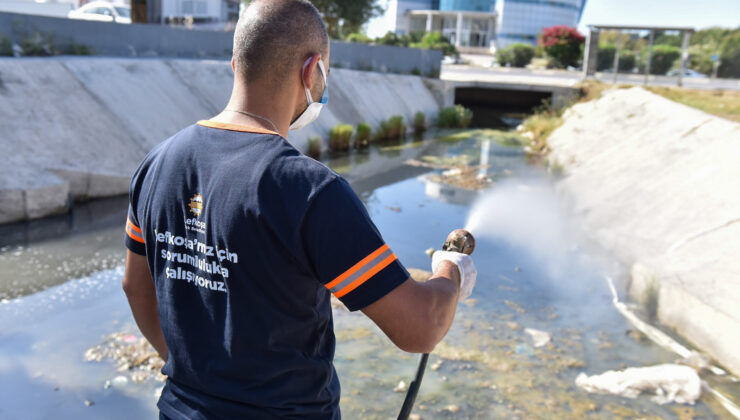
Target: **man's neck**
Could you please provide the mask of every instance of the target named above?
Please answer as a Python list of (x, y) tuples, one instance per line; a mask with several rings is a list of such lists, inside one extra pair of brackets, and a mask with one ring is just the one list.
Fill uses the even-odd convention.
[(236, 82), (230, 100), (223, 112), (212, 118), (213, 121), (257, 127), (273, 131), (277, 130), (280, 135), (287, 139), (288, 132), (293, 112), (286, 112), (286, 110), (292, 110), (295, 106), (289, 98), (274, 90), (263, 89), (259, 86), (250, 86), (248, 90), (245, 85)]

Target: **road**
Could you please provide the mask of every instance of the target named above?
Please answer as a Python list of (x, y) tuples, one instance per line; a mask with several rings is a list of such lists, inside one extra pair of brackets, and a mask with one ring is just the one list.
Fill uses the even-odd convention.
[[(582, 81), (582, 72), (578, 71), (556, 70), (534, 70), (518, 68), (507, 68), (497, 67), (489, 68), (465, 65), (442, 65), (440, 79), (454, 81), (476, 81), (498, 83), (526, 84), (571, 87)], [(692, 89), (721, 90), (740, 90), (740, 79), (683, 78), (684, 87)], [(619, 74), (617, 83), (626, 84), (643, 85), (645, 80), (644, 75), (626, 74)], [(677, 77), (651, 76), (648, 83), (654, 86), (677, 86)], [(614, 75), (609, 73), (597, 73), (596, 80), (608, 83), (614, 83)]]

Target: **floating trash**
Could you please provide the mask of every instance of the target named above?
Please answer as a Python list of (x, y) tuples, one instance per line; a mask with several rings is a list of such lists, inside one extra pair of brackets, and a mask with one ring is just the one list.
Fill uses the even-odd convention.
[(611, 370), (599, 375), (589, 376), (581, 372), (575, 380), (576, 385), (588, 392), (613, 394), (631, 398), (635, 398), (643, 392), (656, 394), (650, 399), (660, 405), (672, 402), (694, 404), (701, 394), (701, 379), (694, 369), (688, 366), (672, 364), (663, 364), (655, 366), (629, 368), (622, 371), (615, 371)]
[[(106, 359), (111, 359), (118, 363), (118, 372), (127, 372), (131, 380), (137, 384), (152, 379), (163, 382), (167, 377), (161, 373), (164, 362), (144, 337), (128, 333), (114, 333), (106, 338), (104, 342), (87, 350), (84, 355), (85, 361), (95, 361), (100, 362)], [(115, 386), (124, 386), (129, 380), (126, 376), (118, 375), (110, 383)]]
[(547, 332), (534, 329), (530, 328), (525, 328), (523, 331), (532, 337), (534, 343), (534, 347), (538, 348), (539, 347), (543, 347), (551, 341), (551, 335)]

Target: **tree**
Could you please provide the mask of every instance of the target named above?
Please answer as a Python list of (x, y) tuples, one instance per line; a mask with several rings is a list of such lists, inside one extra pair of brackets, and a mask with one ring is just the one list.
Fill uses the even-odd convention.
[(379, 15), (383, 12), (382, 8), (376, 4), (376, 0), (312, 0), (313, 4), (321, 13), (327, 28), (330, 37), (334, 39), (340, 39), (345, 35), (359, 31), (363, 24), (372, 18)]
[(731, 77), (736, 78), (740, 77), (740, 30), (735, 30), (732, 34), (728, 36), (723, 40), (720, 52), (720, 58), (721, 62), (718, 71), (718, 77)]
[(581, 57), (582, 53), (582, 47), (585, 42), (585, 38), (574, 28), (562, 25), (550, 27), (543, 29), (539, 39), (539, 44), (543, 46), (546, 54), (550, 59), (550, 64), (555, 67), (563, 68), (576, 65)]

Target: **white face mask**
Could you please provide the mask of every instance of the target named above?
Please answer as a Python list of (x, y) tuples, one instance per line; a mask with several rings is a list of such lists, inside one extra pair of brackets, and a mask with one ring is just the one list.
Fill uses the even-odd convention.
[(321, 60), (317, 61), (325, 82), (325, 88), (320, 102), (314, 102), (312, 98), (310, 90), (308, 89), (303, 81), (303, 75), (306, 67), (310, 62), (310, 57), (301, 70), (301, 77), (306, 95), (308, 106), (303, 112), (289, 127), (290, 130), (297, 130), (304, 127), (317, 119), (324, 105), (328, 103), (328, 80), (326, 76), (325, 68)]

